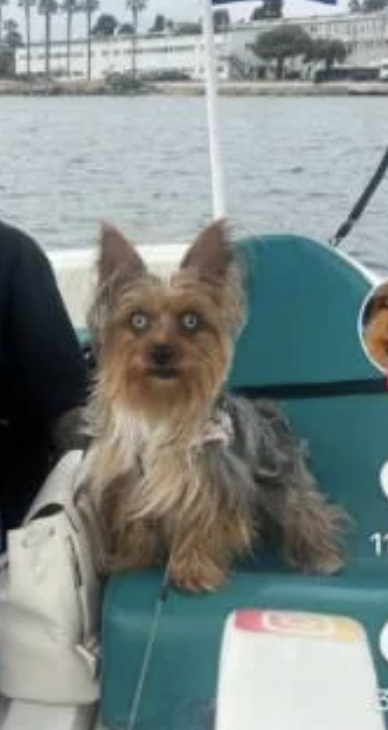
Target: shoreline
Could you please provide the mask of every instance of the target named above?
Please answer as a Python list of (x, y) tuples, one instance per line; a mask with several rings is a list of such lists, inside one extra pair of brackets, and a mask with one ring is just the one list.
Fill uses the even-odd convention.
[[(328, 82), (316, 83), (308, 81), (293, 81), (267, 82), (261, 81), (259, 82), (223, 82), (219, 84), (219, 95), (227, 97), (246, 97), (267, 96), (274, 97), (339, 96), (388, 96), (388, 83), (384, 82)], [(203, 84), (193, 84), (159, 84), (159, 93), (181, 96), (188, 95), (203, 95), (205, 91)]]
[[(205, 88), (203, 84), (195, 82), (159, 82), (146, 85), (142, 88), (134, 90), (122, 90), (113, 88), (103, 81), (83, 82), (54, 81), (49, 83), (35, 81), (30, 83), (16, 80), (0, 80), (0, 96), (145, 96), (160, 95), (184, 97), (204, 96)], [(220, 82), (219, 87), (219, 95), (223, 97), (260, 97), (264, 96), (277, 97), (357, 96), (388, 96), (388, 82), (329, 82), (315, 83), (307, 81), (286, 81), (274, 82), (262, 81), (250, 82)]]

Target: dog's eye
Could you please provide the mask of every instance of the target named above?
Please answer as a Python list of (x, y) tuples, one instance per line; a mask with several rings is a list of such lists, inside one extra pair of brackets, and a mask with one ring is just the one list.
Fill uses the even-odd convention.
[(194, 313), (188, 312), (183, 314), (181, 318), (181, 325), (185, 330), (193, 332), (197, 330), (199, 326), (199, 317)]
[(130, 323), (133, 329), (137, 331), (142, 331), (146, 329), (148, 325), (149, 320), (146, 314), (142, 312), (133, 312), (130, 317)]
[(375, 298), (371, 300), (371, 309), (372, 313), (376, 313), (377, 311), (384, 310), (388, 309), (388, 296), (384, 295), (378, 295), (380, 296), (375, 296)]

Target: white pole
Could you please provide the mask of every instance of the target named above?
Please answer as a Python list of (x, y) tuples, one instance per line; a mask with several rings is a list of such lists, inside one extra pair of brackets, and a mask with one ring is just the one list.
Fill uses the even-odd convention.
[(213, 202), (213, 214), (216, 219), (225, 217), (226, 213), (226, 206), (224, 184), (224, 178), (221, 153), (219, 113), (217, 88), (218, 86), (217, 79), (216, 58), (213, 23), (213, 12), (211, 0), (202, 0), (203, 4), (203, 34), (205, 50), (206, 84), (209, 147), (211, 170)]

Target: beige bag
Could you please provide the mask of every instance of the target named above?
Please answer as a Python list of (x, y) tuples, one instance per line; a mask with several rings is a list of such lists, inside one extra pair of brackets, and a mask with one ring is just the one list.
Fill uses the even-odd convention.
[[(99, 540), (99, 527), (86, 496), (79, 488), (82, 474), (83, 455), (80, 450), (68, 453), (58, 464), (47, 480), (31, 509), (22, 527), (8, 532), (8, 552), (3, 561), (0, 577), (0, 691), (11, 698), (49, 703), (89, 704), (95, 701), (99, 694), (97, 675), (98, 663), (98, 638), (100, 607), (100, 587), (94, 549)], [(77, 505), (78, 499), (82, 502), (82, 513), (88, 513), (87, 526)], [(94, 526), (94, 540), (90, 540), (90, 525)]]

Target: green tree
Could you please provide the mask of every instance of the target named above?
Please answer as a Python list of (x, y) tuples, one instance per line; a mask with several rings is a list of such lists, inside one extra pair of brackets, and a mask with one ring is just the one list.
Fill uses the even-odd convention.
[(162, 33), (166, 30), (167, 26), (167, 21), (166, 17), (162, 14), (159, 13), (155, 16), (153, 24), (150, 29), (151, 34), (152, 33)]
[(26, 48), (26, 66), (27, 76), (30, 77), (31, 67), (31, 9), (36, 5), (36, 0), (19, 0), (19, 7), (22, 7), (24, 12), (25, 26)]
[(216, 33), (225, 31), (229, 28), (231, 23), (229, 11), (224, 9), (218, 9), (213, 14), (213, 20), (214, 30)]
[(200, 22), (184, 22), (180, 23), (175, 23), (172, 28), (174, 34), (179, 36), (188, 35), (199, 35), (202, 31), (202, 27)]
[(91, 31), (92, 35), (99, 36), (113, 36), (115, 32), (119, 25), (118, 21), (113, 15), (104, 13), (100, 15)]
[(132, 35), (134, 31), (133, 27), (131, 23), (126, 22), (126, 23), (121, 24), (117, 32), (119, 36), (120, 35)]
[(254, 21), (264, 19), (277, 18), (282, 17), (283, 13), (283, 0), (263, 0), (262, 4), (254, 9), (251, 15), (251, 20)]
[(137, 42), (139, 19), (140, 14), (146, 9), (149, 0), (126, 0), (126, 8), (130, 11), (132, 18), (132, 24), (133, 28), (132, 41), (131, 68), (132, 81), (135, 83), (137, 79)]
[(14, 53), (16, 49), (23, 45), (23, 39), (19, 29), (18, 22), (10, 18), (4, 22), (4, 34), (3, 38), (4, 44), (8, 49)]
[(3, 22), (4, 24), (3, 15), (3, 8), (8, 4), (9, 0), (0, 0), (0, 46), (3, 36)]
[(14, 55), (9, 48), (4, 45), (0, 47), (0, 78), (10, 78), (14, 76), (15, 72), (15, 66)]
[(356, 14), (362, 12), (362, 2), (359, 1), (361, 0), (349, 0), (348, 7), (349, 12), (352, 14)]
[(82, 10), (79, 0), (62, 0), (60, 7), (60, 11), (66, 14), (66, 34), (67, 56), (67, 75), (70, 79), (71, 75), (71, 54), (73, 35), (73, 23), (74, 15)]
[(57, 0), (38, 0), (38, 13), (44, 16), (45, 30), (45, 74), (47, 81), (50, 77), (51, 46), (52, 42), (52, 17), (58, 10), (58, 4)]
[(337, 39), (316, 39), (313, 43), (311, 48), (306, 56), (307, 60), (323, 61), (325, 65), (325, 69), (328, 73), (336, 62), (340, 64), (345, 61), (347, 55), (347, 51), (346, 47), (342, 41)]
[(15, 76), (16, 66), (16, 49), (23, 45), (23, 39), (18, 27), (18, 23), (10, 18), (6, 20), (5, 19), (3, 27), (4, 32), (1, 46), (0, 47), (0, 77), (10, 78)]
[(364, 13), (366, 14), (386, 9), (388, 6), (388, 0), (348, 0), (348, 9), (350, 13)]
[(370, 13), (378, 11), (383, 10), (388, 7), (388, 0), (363, 0), (362, 5), (362, 12), (366, 13)]
[(304, 29), (297, 25), (291, 24), (286, 24), (261, 34), (257, 38), (251, 48), (254, 53), (263, 60), (276, 62), (276, 77), (279, 81), (284, 75), (284, 67), (287, 59), (299, 56), (306, 56), (310, 51), (312, 44), (312, 39)]

